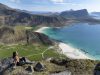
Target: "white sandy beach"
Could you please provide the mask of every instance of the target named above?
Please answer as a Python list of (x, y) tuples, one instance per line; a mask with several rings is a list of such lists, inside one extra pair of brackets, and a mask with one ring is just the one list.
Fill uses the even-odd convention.
[(82, 52), (78, 49), (76, 49), (72, 47), (69, 45), (62, 43), (60, 43), (59, 46), (62, 50), (62, 53), (66, 55), (68, 57), (72, 59), (92, 59), (90, 58), (83, 52)]
[[(43, 33), (43, 29), (44, 30), (48, 28), (51, 28), (49, 27), (41, 27), (41, 28), (35, 31), (36, 32)], [(57, 28), (61, 28), (59, 27), (54, 27)]]
[[(61, 52), (69, 58), (74, 59), (92, 59), (90, 58), (83, 52), (82, 52), (78, 49), (76, 49), (67, 44), (63, 43), (59, 43), (59, 48), (63, 51)], [(35, 31), (36, 32), (43, 33), (43, 30), (48, 28), (50, 27), (43, 27)]]
[(43, 33), (43, 30), (48, 28), (50, 27), (41, 27), (41, 28), (35, 31), (36, 32)]

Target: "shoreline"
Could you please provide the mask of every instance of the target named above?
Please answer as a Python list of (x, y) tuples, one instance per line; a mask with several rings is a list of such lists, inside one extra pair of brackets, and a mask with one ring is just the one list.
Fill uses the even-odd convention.
[(79, 49), (71, 47), (70, 45), (60, 42), (59, 45), (60, 50), (61, 49), (63, 54), (67, 56), (68, 58), (73, 59), (91, 59), (91, 58)]
[[(71, 46), (67, 44), (61, 42), (60, 41), (58, 45), (62, 52), (60, 53), (62, 53), (68, 57), (68, 58), (73, 59), (93, 59), (91, 58), (83, 52), (82, 53), (81, 49), (74, 48)], [(43, 30), (48, 28), (50, 27), (43, 27), (35, 31), (36, 32), (43, 33)]]
[(43, 30), (48, 28), (50, 27), (43, 27), (38, 29), (34, 32), (44, 33), (43, 32)]
[[(44, 33), (43, 32), (44, 30), (48, 28), (51, 28), (49, 27), (42, 27), (38, 29), (34, 32)], [(56, 28), (61, 28), (59, 27), (53, 27)]]

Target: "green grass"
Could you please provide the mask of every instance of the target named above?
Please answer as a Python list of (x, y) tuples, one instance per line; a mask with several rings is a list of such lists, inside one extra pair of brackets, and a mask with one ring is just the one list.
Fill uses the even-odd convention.
[[(36, 45), (37, 44), (31, 45), (25, 45), (19, 44), (17, 45), (8, 46), (6, 45), (0, 45), (0, 59), (7, 58), (7, 57), (11, 57), (13, 52), (16, 51), (18, 52), (21, 57), (24, 57), (22, 56), (29, 58), (31, 60), (38, 60), (36, 61), (41, 60), (44, 59), (42, 57), (42, 53), (47, 49), (48, 49), (48, 46), (46, 45), (38, 45), (40, 44)], [(36, 26), (31, 27), (25, 26), (18, 25), (20, 26), (16, 26), (12, 29), (14, 29), (14, 34), (8, 35), (10, 34), (5, 35), (9, 38), (6, 38), (10, 40), (15, 40), (15, 41), (21, 38), (27, 37), (26, 36), (25, 30), (35, 31), (35, 30), (39, 28), (40, 27), (34, 27)], [(61, 57), (59, 55), (59, 53), (57, 53), (54, 49), (50, 49), (48, 50), (44, 53), (44, 58), (55, 57), (57, 58)]]
[[(0, 59), (7, 58), (7, 57), (11, 57), (13, 52), (16, 51), (19, 53), (19, 56), (23, 57), (23, 56), (28, 58), (29, 59), (33, 61), (33, 60), (38, 61), (44, 59), (42, 58), (42, 54), (48, 47), (49, 46), (39, 45), (24, 45), (21, 44), (17, 45), (8, 46), (4, 45), (0, 45)], [(44, 54), (44, 58), (48, 58), (47, 57), (49, 58), (50, 57), (55, 57), (59, 58), (59, 53), (58, 53), (54, 50), (52, 49), (47, 50)]]

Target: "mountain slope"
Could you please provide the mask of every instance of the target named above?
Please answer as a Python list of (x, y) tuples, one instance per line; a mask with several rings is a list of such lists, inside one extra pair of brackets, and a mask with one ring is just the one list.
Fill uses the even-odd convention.
[(0, 25), (14, 26), (18, 25), (31, 26), (35, 26), (40, 25), (47, 26), (51, 27), (49, 26), (58, 26), (56, 27), (61, 26), (71, 23), (69, 22), (73, 23), (71, 22), (75, 21), (79, 20), (77, 21), (92, 22), (96, 22), (100, 23), (100, 21), (97, 20), (90, 17), (90, 15), (89, 15), (87, 10), (85, 9), (74, 11), (73, 10), (69, 11), (65, 11), (58, 14), (59, 13), (47, 14), (32, 14), (27, 11), (23, 10), (25, 11), (17, 9), (13, 9), (7, 6), (0, 3)]
[(0, 3), (0, 25), (14, 25), (12, 26), (17, 25), (30, 25), (30, 26), (43, 24), (47, 25), (47, 24), (51, 25), (49, 24), (57, 25), (58, 23), (58, 26), (63, 24), (65, 20), (65, 19), (59, 16), (60, 17), (56, 16), (51, 16), (37, 15), (28, 13), (17, 9), (13, 9), (7, 6)]
[(72, 10), (68, 11), (65, 11), (60, 14), (62, 17), (69, 18), (88, 18), (89, 16), (88, 11), (86, 9), (82, 9), (80, 10), (75, 10), (77, 11)]

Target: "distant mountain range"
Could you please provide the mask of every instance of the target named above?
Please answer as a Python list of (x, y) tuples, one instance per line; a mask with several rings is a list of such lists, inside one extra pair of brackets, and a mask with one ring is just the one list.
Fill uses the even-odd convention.
[(100, 12), (92, 12), (91, 14), (97, 15), (100, 16)]
[[(92, 21), (90, 20), (91, 18), (89, 15), (87, 10), (85, 9), (79, 10), (73, 11), (75, 10), (65, 11), (60, 13), (56, 12), (57, 13), (47, 12), (32, 12), (24, 10), (14, 9), (11, 8), (5, 5), (0, 3), (0, 25), (13, 25), (11, 26), (20, 25), (27, 25), (32, 26), (41, 25), (56, 26), (61, 26), (67, 24), (65, 23), (72, 19), (78, 20), (82, 19), (80, 20), (87, 19), (85, 20), (84, 20), (85, 22), (88, 18), (89, 19), (88, 21)], [(93, 22), (93, 19), (92, 20)]]
[(61, 26), (64, 22), (66, 20), (62, 17), (56, 16), (47, 16), (35, 14), (31, 14), (27, 11), (25, 11), (17, 9), (13, 9), (7, 6), (0, 3), (0, 25), (32, 25), (30, 26), (34, 25), (47, 24), (51, 25), (49, 24), (55, 24), (53, 25), (59, 24), (57, 25), (61, 24)]
[(85, 18), (89, 17), (89, 13), (88, 12), (86, 9), (83, 9), (79, 10), (72, 10), (60, 12), (38, 12), (34, 11), (30, 13), (32, 14), (45, 15), (51, 15), (49, 16), (55, 15), (59, 15), (65, 18)]
[(65, 11), (61, 12), (61, 14), (59, 14), (63, 17), (68, 18), (90, 18), (88, 11), (85, 9), (80, 9), (82, 10), (78, 10), (74, 11), (75, 10)]
[(96, 17), (100, 19), (100, 12), (92, 12), (91, 15), (92, 16), (96, 18)]
[(93, 18), (98, 19), (100, 20), (100, 12), (94, 12), (90, 13), (90, 14)]

